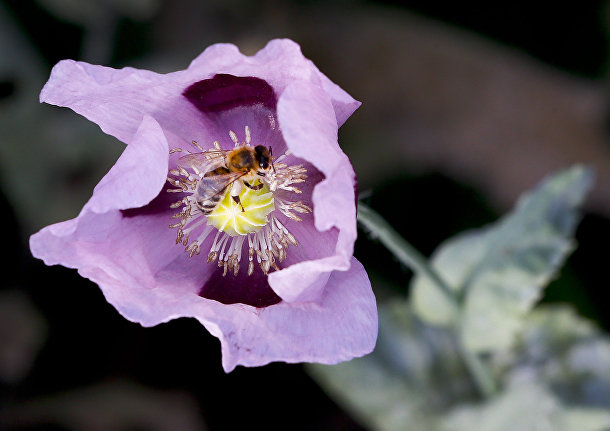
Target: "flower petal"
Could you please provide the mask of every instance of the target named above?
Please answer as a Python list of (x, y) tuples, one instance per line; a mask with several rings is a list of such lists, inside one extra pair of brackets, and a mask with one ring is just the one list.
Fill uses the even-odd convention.
[[(192, 275), (177, 279), (170, 276), (162, 276), (151, 262), (155, 260), (145, 254), (154, 252), (151, 247), (138, 247), (122, 250), (118, 244), (132, 244), (143, 236), (133, 228), (148, 221), (140, 220), (127, 229), (116, 229), (124, 221), (116, 210), (105, 214), (84, 213), (80, 229), (69, 239), (55, 237), (57, 247), (52, 251), (56, 257), (64, 245), (71, 249), (70, 256), (58, 262), (45, 261), (49, 264), (56, 263), (78, 268), (80, 274), (98, 284), (107, 300), (126, 318), (148, 327), (180, 317), (196, 317), (222, 344), (223, 368), (229, 373), (236, 365), (257, 366), (274, 361), (299, 362), (308, 361), (332, 364), (367, 354), (374, 348), (377, 331), (377, 317), (375, 301), (368, 278), (361, 264), (352, 257), (349, 270), (331, 274), (323, 294), (317, 303), (293, 304), (284, 302), (261, 309), (241, 304), (226, 305), (199, 296)], [(32, 237), (32, 243), (41, 243), (40, 233)], [(109, 254), (108, 250), (118, 250), (118, 255)], [(166, 240), (162, 238), (149, 245)], [(181, 261), (194, 262), (187, 258)]]
[(318, 73), (318, 74), (323, 88), (330, 98), (334, 109), (338, 127), (340, 127), (355, 111), (362, 103), (352, 98), (350, 95), (321, 72)]
[[(349, 117), (361, 104), (350, 96), (350, 95), (334, 83), (315, 66), (313, 62), (303, 56), (299, 45), (293, 41), (288, 39), (276, 39), (269, 42), (266, 47), (256, 54), (256, 59), (261, 59), (267, 63), (272, 61), (276, 64), (280, 58), (282, 62), (281, 67), (275, 68), (276, 73), (280, 72), (286, 76), (283, 81), (288, 82), (295, 79), (303, 79), (315, 85), (319, 85), (326, 93), (332, 104), (335, 114), (337, 127), (341, 126)], [(274, 88), (279, 88), (275, 82)]]
[(116, 163), (95, 188), (92, 196), (85, 208), (97, 213), (102, 213), (114, 209), (126, 209), (144, 206), (154, 199), (159, 193), (166, 181), (169, 155), (168, 143), (159, 124), (151, 117), (145, 116), (129, 146), (124, 151)]
[(194, 140), (207, 145), (228, 132), (213, 129), (213, 133), (206, 134), (201, 116), (181, 95), (183, 90), (193, 83), (213, 76), (218, 73), (258, 77), (270, 83), (279, 95), (290, 81), (305, 80), (322, 87), (332, 102), (338, 127), (360, 104), (321, 73), (312, 62), (303, 56), (298, 45), (287, 39), (269, 41), (266, 47), (252, 57), (244, 56), (233, 44), (217, 44), (208, 48), (193, 61), (186, 70), (167, 74), (160, 74), (150, 71), (131, 68), (116, 69), (70, 60), (62, 60), (53, 68), (50, 78), (40, 94), (40, 101), (59, 106), (68, 107), (99, 125), (104, 132), (124, 142), (129, 142), (145, 114), (156, 118), (166, 132), (170, 132), (183, 141), (174, 143), (172, 137), (168, 136), (171, 147)]
[(211, 78), (195, 82), (186, 88), (183, 93), (184, 97), (201, 113), (201, 117), (208, 120), (209, 125), (214, 125), (217, 131), (217, 140), (223, 148), (228, 150), (234, 148), (234, 142), (229, 139), (228, 131), (234, 131), (242, 143), (245, 138), (245, 126), (249, 128), (254, 145), (262, 144), (274, 148), (281, 153), (285, 151), (285, 145), (277, 126), (276, 108), (277, 98), (273, 88), (265, 81), (259, 78), (251, 77), (241, 77), (225, 74), (216, 74)]
[[(279, 296), (286, 301), (314, 301), (320, 296), (329, 273), (334, 270), (345, 270), (349, 268), (354, 242), (356, 238), (356, 214), (354, 190), (355, 175), (347, 157), (343, 154), (337, 142), (337, 127), (333, 108), (324, 90), (319, 87), (301, 81), (292, 84), (285, 89), (278, 102), (278, 115), (281, 128), (288, 147), (294, 155), (312, 163), (326, 178), (316, 185), (313, 195), (315, 226), (318, 231), (326, 231), (336, 227), (339, 232), (334, 255), (323, 259), (302, 262), (273, 273), (269, 277), (270, 285)], [(315, 247), (315, 244), (300, 245)]]
[(113, 279), (92, 268), (81, 273), (100, 285), (108, 301), (115, 306), (124, 317), (148, 327), (179, 317), (195, 317), (221, 342), (223, 367), (228, 373), (238, 365), (249, 366), (261, 366), (273, 361), (298, 362), (316, 362), (332, 364), (370, 353), (375, 345), (378, 325), (375, 299), (365, 270), (356, 259), (352, 259), (350, 270), (332, 273), (326, 290), (318, 303), (299, 304), (281, 303), (261, 309), (239, 304), (226, 305), (165, 287), (154, 289), (122, 285), (118, 279)]
[(117, 69), (68, 60), (63, 60), (54, 67), (49, 80), (41, 92), (40, 101), (69, 108), (98, 124), (103, 131), (126, 143), (131, 141), (144, 116), (149, 115), (155, 118), (164, 130), (171, 147), (178, 147), (193, 140), (206, 143), (210, 143), (217, 139), (219, 131), (212, 127), (208, 127), (201, 115), (182, 95), (183, 90), (192, 82), (211, 77), (214, 73), (213, 69), (199, 70), (193, 73), (188, 70), (163, 75), (148, 71), (131, 68)]
[(129, 142), (136, 131), (145, 113), (151, 114), (152, 109), (170, 96), (171, 86), (159, 85), (164, 81), (163, 76), (149, 71), (130, 68), (116, 69), (63, 59), (54, 67), (50, 77), (40, 94), (40, 101), (60, 106), (68, 107), (99, 125), (104, 132), (116, 137), (123, 142)]
[[(137, 131), (131, 144), (125, 149), (115, 165), (97, 185), (92, 196), (77, 218), (46, 227), (30, 237), (30, 246), (33, 255), (44, 260), (47, 265), (60, 264), (74, 268), (80, 267), (88, 258), (89, 248), (96, 249), (99, 254), (107, 253), (113, 256), (117, 256), (116, 250), (111, 249), (114, 244), (110, 240), (111, 236), (117, 233), (126, 238), (133, 229), (124, 225), (125, 233), (120, 230), (122, 216), (119, 210), (144, 206), (153, 200), (160, 192), (165, 182), (167, 172), (168, 158), (167, 142), (161, 129), (156, 121), (150, 117), (145, 117)], [(94, 217), (94, 214), (110, 213), (113, 215), (105, 218)], [(81, 244), (84, 239), (88, 243), (86, 247)], [(166, 204), (163, 211), (169, 211)], [(171, 245), (172, 235), (168, 236)], [(96, 259), (93, 255), (92, 262)]]
[(241, 76), (255, 76), (266, 80), (273, 86), (278, 95), (282, 93), (287, 84), (295, 80), (304, 80), (316, 85), (321, 86), (331, 100), (338, 126), (342, 125), (353, 112), (360, 106), (360, 102), (356, 101), (346, 92), (328, 78), (308, 59), (304, 57), (298, 44), (288, 39), (273, 39), (253, 57), (247, 57), (240, 53), (236, 46), (229, 44), (217, 44), (207, 49), (190, 64), (189, 69), (196, 70), (205, 67), (207, 71), (212, 67), (219, 73), (226, 73)]
[(215, 322), (223, 332), (221, 340), (223, 356), (223, 366), (226, 371), (231, 371), (236, 365), (255, 366), (263, 365), (271, 361), (300, 362), (317, 362), (331, 364), (361, 356), (371, 352), (375, 346), (378, 325), (375, 301), (366, 272), (362, 265), (353, 257), (348, 271), (332, 272), (323, 295), (318, 303), (292, 304), (284, 302), (260, 310), (255, 314), (248, 310), (242, 310), (233, 322)]

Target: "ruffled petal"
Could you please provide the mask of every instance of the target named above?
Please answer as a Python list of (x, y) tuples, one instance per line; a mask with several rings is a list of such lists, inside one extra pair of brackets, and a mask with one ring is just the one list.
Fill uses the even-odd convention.
[(256, 58), (262, 59), (265, 63), (282, 61), (281, 68), (275, 69), (276, 73), (283, 73), (283, 79), (280, 79), (282, 85), (277, 87), (283, 89), (287, 83), (297, 80), (305, 80), (312, 84), (320, 86), (326, 93), (332, 104), (335, 114), (337, 127), (342, 125), (349, 117), (361, 104), (350, 96), (350, 95), (333, 82), (317, 68), (313, 62), (303, 56), (299, 45), (293, 41), (288, 39), (276, 39), (269, 42), (266, 47), (256, 54)]
[(378, 325), (376, 305), (369, 280), (363, 267), (356, 259), (352, 259), (350, 268), (346, 271), (333, 273), (328, 280), (328, 287), (318, 303), (299, 304), (281, 303), (261, 309), (239, 304), (226, 305), (168, 288), (147, 289), (125, 286), (106, 276), (102, 281), (95, 270), (82, 272), (101, 286), (107, 300), (117, 308), (124, 317), (148, 327), (179, 317), (196, 317), (221, 343), (223, 368), (228, 373), (238, 365), (249, 366), (261, 366), (273, 361), (298, 362), (316, 362), (332, 364), (370, 353), (375, 346)]
[[(349, 270), (330, 274), (323, 294), (316, 303), (292, 303), (284, 302), (261, 309), (241, 304), (227, 305), (200, 297), (196, 291), (197, 280), (192, 273), (183, 277), (166, 276), (155, 270), (156, 266), (146, 252), (151, 250), (140, 245), (129, 249), (117, 247), (120, 243), (133, 244), (141, 235), (136, 226), (148, 222), (141, 220), (127, 229), (119, 228), (122, 223), (120, 212), (113, 211), (105, 214), (86, 213), (83, 217), (82, 228), (61, 245), (72, 245), (70, 258), (55, 263), (78, 268), (80, 274), (99, 285), (108, 301), (126, 318), (146, 326), (152, 326), (180, 317), (196, 317), (221, 343), (224, 369), (229, 373), (236, 365), (257, 366), (274, 361), (335, 363), (367, 354), (374, 348), (377, 331), (377, 316), (375, 299), (363, 266), (352, 257)], [(108, 253), (109, 249), (118, 251), (114, 255)], [(175, 267), (178, 275), (183, 268)], [(194, 261), (188, 258), (179, 262)]]
[[(271, 84), (279, 95), (289, 83), (298, 80), (307, 81), (324, 89), (331, 101), (335, 114), (337, 125), (341, 125), (360, 104), (320, 72), (312, 62), (303, 56), (298, 45), (288, 39), (278, 39), (269, 42), (266, 47), (252, 57), (244, 56), (235, 45), (227, 44), (217, 44), (208, 48), (193, 61), (186, 70), (167, 74), (163, 74), (132, 68), (115, 69), (71, 60), (63, 60), (53, 68), (50, 78), (40, 94), (40, 101), (59, 106), (68, 107), (99, 125), (104, 132), (124, 142), (130, 141), (144, 115), (151, 115), (161, 124), (162, 128), (177, 137), (168, 136), (171, 147), (195, 140), (206, 145), (224, 136), (227, 131), (216, 129), (213, 124), (206, 123), (199, 113), (182, 96), (182, 91), (195, 82), (223, 73), (239, 76), (252, 76), (264, 79)], [(209, 127), (211, 133), (205, 133)]]
[(92, 197), (84, 208), (100, 214), (115, 209), (125, 209), (141, 207), (149, 203), (158, 195), (166, 181), (169, 155), (168, 143), (159, 124), (151, 117), (145, 116), (129, 146), (124, 151), (116, 163), (95, 188)]
[[(305, 82), (301, 81), (292, 84), (286, 88), (278, 102), (278, 117), (286, 144), (296, 157), (302, 158), (316, 167), (326, 177), (314, 188), (313, 197), (315, 226), (318, 231), (327, 231), (336, 227), (339, 233), (334, 255), (327, 258), (302, 262), (269, 275), (269, 282), (275, 292), (286, 301), (314, 301), (321, 295), (330, 272), (334, 270), (345, 270), (349, 268), (354, 242), (356, 238), (356, 214), (354, 190), (355, 176), (349, 161), (339, 148), (337, 141), (337, 127), (332, 105), (323, 89)], [(300, 247), (315, 247), (318, 245), (303, 238)]]
[(164, 130), (171, 147), (178, 147), (195, 140), (211, 144), (217, 138), (218, 131), (209, 125), (182, 95), (182, 91), (192, 82), (210, 77), (214, 73), (201, 71), (194, 77), (186, 71), (177, 72), (164, 75), (148, 71), (131, 68), (117, 69), (68, 60), (63, 60), (54, 67), (49, 80), (41, 92), (40, 101), (63, 107), (68, 107), (99, 125), (104, 132), (126, 143), (131, 141), (144, 116), (148, 115), (154, 117)]
[(346, 271), (332, 273), (323, 294), (317, 303), (293, 304), (284, 302), (261, 310), (254, 314), (248, 310), (244, 310), (236, 315), (236, 319), (226, 326), (227, 322), (214, 322), (222, 331), (221, 343), (224, 369), (230, 372), (236, 365), (255, 366), (263, 365), (271, 361), (300, 362), (316, 362), (331, 364), (361, 356), (371, 352), (375, 345), (378, 327), (376, 306), (369, 280), (363, 267), (356, 259), (352, 258), (350, 268)]
[[(156, 121), (150, 117), (145, 117), (137, 131), (132, 142), (124, 151), (117, 162), (104, 178), (97, 185), (92, 196), (77, 218), (46, 227), (30, 237), (30, 246), (34, 256), (42, 259), (49, 265), (60, 264), (70, 267), (78, 267), (79, 248), (75, 238), (79, 237), (83, 229), (94, 231), (89, 234), (95, 239), (96, 232), (105, 232), (108, 221), (93, 223), (89, 228), (86, 221), (91, 217), (90, 213), (103, 213), (144, 206), (154, 199), (160, 192), (165, 182), (167, 172), (168, 160), (167, 142), (161, 129)], [(109, 254), (115, 254), (111, 249)]]
[(248, 57), (241, 54), (236, 46), (229, 44), (218, 44), (208, 48), (190, 64), (189, 69), (193, 71), (199, 71), (203, 69), (209, 71), (211, 67), (218, 73), (227, 73), (239, 76), (254, 76), (264, 79), (270, 83), (279, 95), (288, 84), (296, 80), (303, 80), (319, 86), (324, 90), (331, 101), (335, 114), (337, 126), (342, 125), (347, 119), (361, 104), (322, 73), (318, 69), (310, 60), (304, 57), (298, 44), (288, 39), (273, 39), (253, 57)]
[(263, 79), (252, 77), (241, 77), (225, 74), (216, 74), (211, 78), (195, 82), (184, 90), (183, 95), (201, 114), (202, 119), (207, 119), (209, 123), (213, 124), (218, 133), (217, 140), (223, 148), (228, 150), (234, 148), (234, 142), (229, 138), (228, 131), (234, 131), (242, 143), (245, 138), (245, 126), (249, 128), (253, 145), (261, 144), (276, 149), (281, 155), (285, 150), (285, 145), (277, 126), (276, 108), (277, 98), (273, 88)]
[(320, 72), (318, 74), (323, 88), (330, 98), (334, 109), (338, 127), (342, 126), (347, 119), (357, 110), (361, 103), (350, 96), (346, 91), (330, 80), (327, 76)]

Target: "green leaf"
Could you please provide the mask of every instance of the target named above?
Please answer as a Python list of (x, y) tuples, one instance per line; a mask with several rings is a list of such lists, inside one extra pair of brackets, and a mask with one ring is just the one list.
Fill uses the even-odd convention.
[(489, 361), (496, 379), (501, 382), (501, 393), (485, 402), (480, 402), (470, 378), (459, 357), (456, 340), (449, 329), (428, 325), (418, 319), (405, 302), (395, 301), (380, 308), (380, 330), (377, 347), (371, 355), (334, 366), (308, 364), (307, 369), (332, 398), (370, 429), (381, 431), (416, 430), (437, 431), (531, 431), (607, 431), (610, 427), (610, 340), (589, 322), (579, 317), (568, 307), (539, 307), (526, 317), (526, 327), (511, 350), (493, 355)]
[(508, 387), (502, 395), (486, 405), (456, 409), (445, 420), (445, 430), (459, 431), (469, 429), (488, 431), (543, 429), (563, 431), (600, 431), (610, 429), (610, 338), (591, 323), (581, 318), (568, 306), (554, 306), (539, 307), (527, 317), (524, 330), (513, 350), (495, 355), (492, 359), (496, 372), (504, 374), (509, 382)]
[(525, 372), (537, 375), (548, 385), (561, 400), (568, 404), (602, 407), (610, 411), (610, 338), (590, 322), (578, 316), (569, 306), (553, 306), (539, 307), (531, 313), (526, 322), (526, 327), (513, 352), (495, 355), (493, 359), (494, 367), (499, 370), (507, 370), (508, 375)]
[(473, 352), (486, 352), (505, 349), (511, 345), (515, 336), (523, 328), (523, 319), (541, 295), (542, 290), (555, 275), (567, 256), (574, 248), (572, 237), (579, 218), (578, 209), (592, 183), (592, 174), (590, 170), (577, 166), (548, 178), (533, 191), (522, 196), (514, 210), (494, 224), (485, 228), (460, 234), (442, 244), (432, 258), (432, 265), (446, 283), (461, 299), (462, 309), (456, 310), (433, 281), (421, 273), (414, 278), (412, 286), (412, 298), (416, 312), (422, 319), (434, 324), (460, 327), (463, 344)]
[(601, 431), (610, 426), (610, 412), (599, 408), (566, 407), (543, 385), (528, 376), (521, 376), (511, 383), (504, 393), (492, 400), (482, 405), (463, 406), (451, 411), (442, 421), (442, 431), (512, 431), (517, 430), (530, 431)]
[(309, 364), (307, 370), (331, 396), (357, 419), (372, 429), (384, 431), (401, 431), (407, 429), (433, 431), (436, 427), (438, 413), (463, 400), (475, 399), (477, 393), (461, 360), (454, 337), (448, 330), (427, 325), (418, 320), (404, 301), (394, 301), (379, 310), (380, 330), (375, 351), (368, 356), (332, 366)]

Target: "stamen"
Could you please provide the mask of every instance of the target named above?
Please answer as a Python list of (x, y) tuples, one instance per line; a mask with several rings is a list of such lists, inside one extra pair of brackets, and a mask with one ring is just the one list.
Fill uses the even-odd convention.
[(239, 141), (234, 131), (230, 130), (229, 132), (229, 136), (236, 146), (239, 144)]
[[(252, 275), (255, 269), (255, 259), (263, 273), (280, 269), (277, 263), (286, 259), (289, 246), (298, 246), (298, 241), (275, 215), (283, 213), (289, 220), (298, 221), (302, 219), (295, 214), (311, 213), (311, 208), (302, 202), (292, 200), (290, 195), (301, 193), (294, 185), (306, 181), (306, 169), (301, 165), (288, 166), (285, 162), (290, 152), (284, 153), (274, 160), (273, 170), (265, 171), (264, 176), (246, 177), (237, 181), (247, 181), (250, 187), (242, 187), (238, 199), (233, 199), (228, 186), (220, 200), (199, 202), (198, 186), (207, 173), (227, 162), (221, 160), (230, 152), (222, 149), (218, 141), (213, 141), (213, 149), (205, 150), (194, 140), (191, 144), (200, 152), (191, 153), (180, 148), (173, 148), (169, 153), (186, 152), (179, 160), (179, 165), (169, 170), (167, 182), (176, 188), (166, 190), (171, 193), (183, 193), (183, 197), (170, 205), (172, 209), (183, 208), (171, 217), (178, 221), (168, 226), (177, 229), (176, 242), (182, 244), (190, 258), (200, 253), (204, 241), (212, 241), (205, 260), (209, 263), (216, 261), (218, 266), (223, 268), (223, 276), (230, 272), (236, 276), (239, 272), (244, 244), (247, 238), (247, 251), (248, 257), (247, 274)], [(229, 135), (236, 147), (250, 145), (252, 138), (250, 127), (244, 126), (245, 139), (241, 144), (235, 132), (229, 130)], [(203, 213), (202, 206), (214, 208)], [(213, 240), (210, 235), (215, 232)]]
[(197, 143), (198, 142), (194, 140), (191, 142), (191, 146), (192, 145), (197, 149), (203, 152), (205, 150)]
[(251, 142), (251, 138), (250, 129), (246, 124), (245, 129), (245, 142), (246, 144), (250, 144)]

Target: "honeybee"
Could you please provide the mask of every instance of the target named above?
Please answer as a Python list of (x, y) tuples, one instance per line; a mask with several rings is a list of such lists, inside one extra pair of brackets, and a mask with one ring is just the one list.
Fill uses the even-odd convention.
[(260, 190), (264, 184), (259, 180), (255, 185), (256, 179), (263, 180), (273, 167), (271, 148), (262, 145), (258, 145), (253, 147), (247, 144), (237, 146), (231, 150), (221, 150), (218, 144), (215, 150), (210, 150), (181, 157), (178, 161), (179, 166), (192, 168), (197, 174), (204, 173), (198, 182), (194, 195), (197, 206), (205, 216), (212, 213), (224, 196), (227, 188), (231, 188), (230, 192), (233, 201), (241, 207), (241, 212), (245, 211), (239, 196), (244, 186), (254, 190)]

